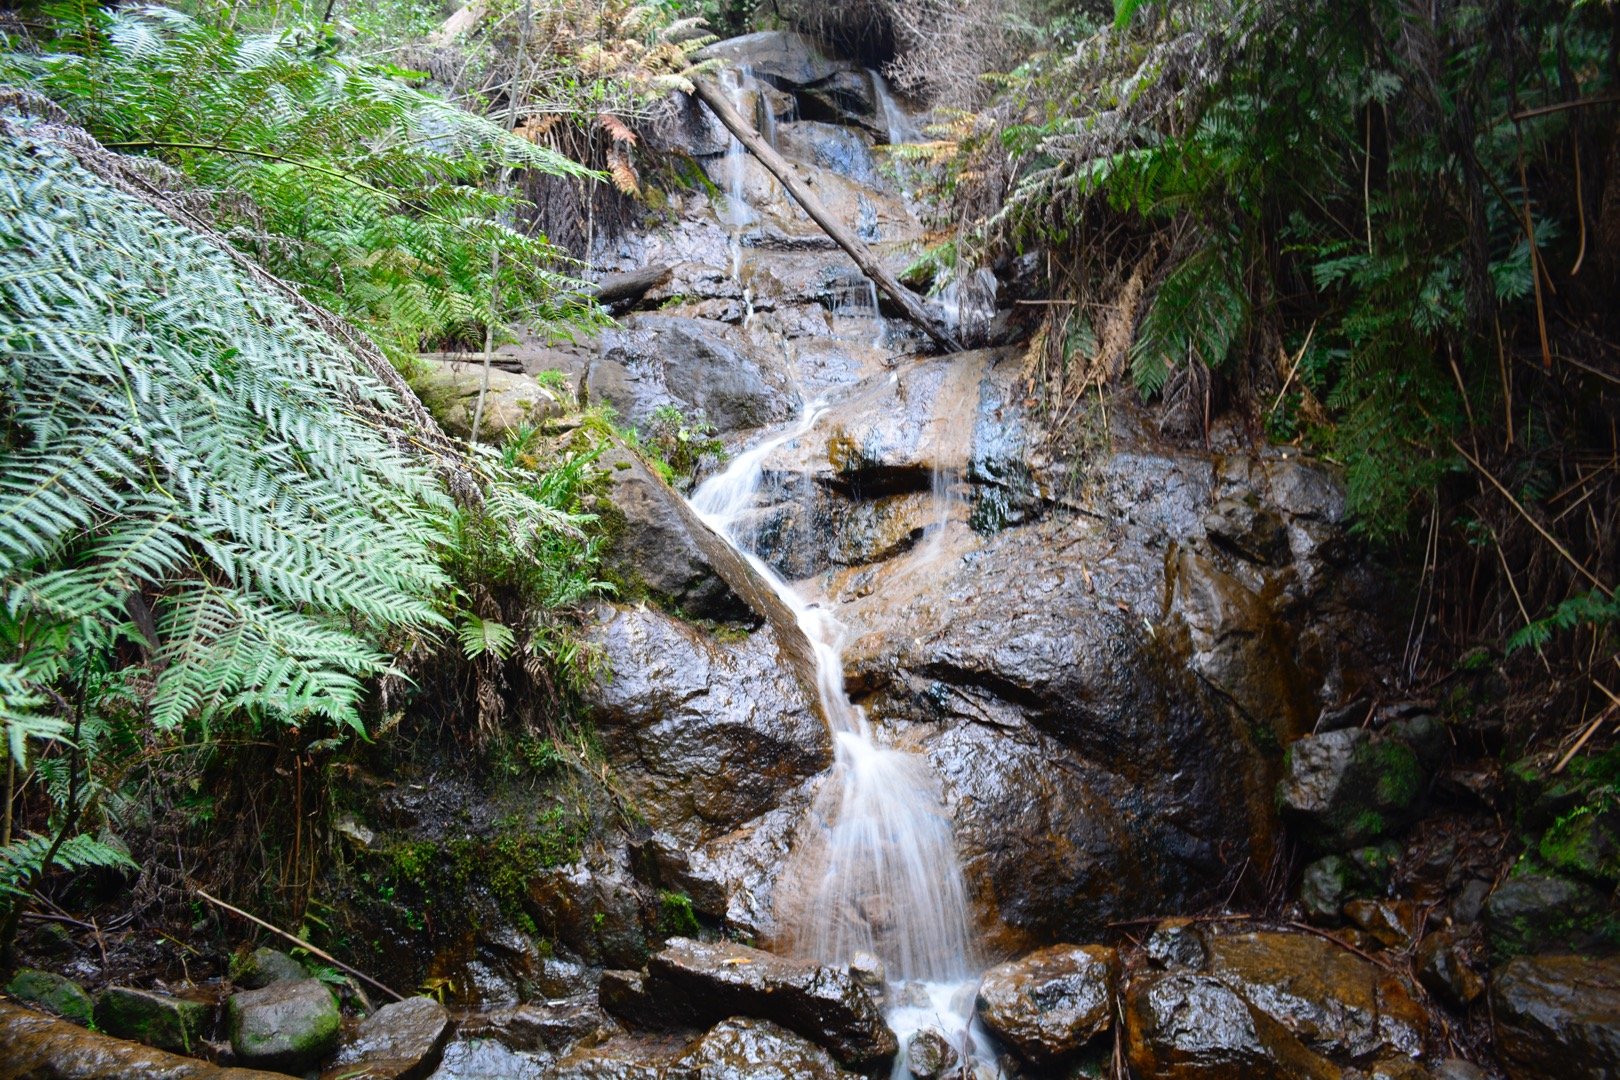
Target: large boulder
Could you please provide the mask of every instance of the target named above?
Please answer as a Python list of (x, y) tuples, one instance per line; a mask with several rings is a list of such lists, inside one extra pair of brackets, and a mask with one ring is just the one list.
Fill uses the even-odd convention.
[(693, 1080), (840, 1080), (851, 1077), (819, 1046), (770, 1021), (748, 1018), (735, 1018), (721, 1022), (700, 1038), (677, 1060), (675, 1068), (689, 1070)]
[(209, 1024), (213, 1011), (208, 1004), (144, 990), (115, 986), (103, 990), (96, 1001), (94, 1016), (97, 1027), (107, 1033), (178, 1053), (192, 1053), (198, 1048)]
[(735, 1017), (750, 1017), (774, 1022), (824, 1047), (843, 1065), (860, 1070), (885, 1064), (895, 1056), (899, 1045), (867, 992), (848, 972), (779, 956), (732, 943), (672, 938), (665, 949), (651, 958), (645, 978), (623, 978), (603, 984), (603, 1006), (634, 1023), (657, 1027), (696, 1026)]
[(336, 1049), (342, 1017), (332, 993), (317, 979), (276, 982), (262, 989), (238, 992), (228, 1002), (229, 1030), (232, 1047), (241, 1061), (256, 1067), (301, 1073)]
[(448, 1010), (438, 1002), (426, 997), (415, 997), (385, 1005), (362, 1021), (353, 1040), (342, 1048), (332, 1068), (323, 1074), (323, 1080), (422, 1080), (435, 1072), (451, 1032), (451, 1019)]
[(1050, 1066), (1075, 1055), (1096, 1036), (1110, 1029), (1120, 963), (1116, 951), (1108, 947), (1057, 945), (988, 970), (981, 980), (976, 1005), (979, 1018), (995, 1034), (1034, 1064)]
[(1620, 944), (1620, 910), (1613, 900), (1586, 883), (1564, 877), (1528, 872), (1512, 875), (1492, 892), (1484, 905), (1487, 939), (1493, 963), (1501, 963), (1516, 955), (1610, 947)]
[(697, 54), (698, 60), (717, 60), (733, 68), (746, 69), (756, 78), (763, 79), (783, 88), (791, 89), (819, 82), (835, 73), (839, 67), (824, 57), (810, 40), (795, 32), (774, 30), (758, 32), (717, 42), (706, 47)]
[[(465, 437), (470, 435), (485, 374), (481, 357), (451, 360), (423, 357), (408, 382), (448, 434)], [(490, 368), (479, 427), (479, 440), (498, 443), (505, 435), (525, 425), (534, 425), (562, 412), (565, 394), (542, 386), (530, 375)]]
[(1596, 960), (1577, 956), (1516, 957), (1494, 975), (1490, 999), (1497, 1054), (1512, 1080), (1597, 1080), (1620, 1075), (1620, 958)]
[(257, 947), (247, 954), (232, 958), (231, 969), (232, 982), (238, 987), (244, 989), (260, 989), (275, 982), (301, 980), (309, 977), (309, 973), (300, 962), (284, 952), (267, 947)]

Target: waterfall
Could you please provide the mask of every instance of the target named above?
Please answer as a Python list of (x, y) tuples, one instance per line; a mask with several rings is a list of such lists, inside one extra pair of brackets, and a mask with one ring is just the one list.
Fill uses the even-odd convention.
[(879, 111), (885, 123), (889, 145), (898, 145), (915, 140), (916, 130), (911, 120), (897, 104), (885, 79), (879, 72), (873, 69), (868, 70)]
[[(724, 160), (725, 192), (725, 205), (719, 219), (727, 227), (731, 277), (740, 286), (744, 308), (743, 323), (745, 327), (751, 322), (754, 312), (752, 289), (744, 280), (742, 272), (744, 231), (755, 222), (757, 216), (747, 200), (746, 187), (750, 154), (737, 136), (728, 133), (729, 140)], [(722, 71), (722, 88), (737, 111), (746, 113), (746, 96), (756, 88), (748, 66)], [(774, 143), (774, 122), (769, 136)], [(769, 106), (760, 111), (769, 116)]]
[[(826, 409), (822, 402), (808, 404), (797, 421), (735, 458), (726, 470), (701, 484), (690, 500), (698, 515), (748, 561), (791, 611), (814, 651), (818, 694), (835, 743), (833, 771), (813, 811), (821, 828), (821, 858), (797, 885), (804, 891), (801, 915), (789, 929), (799, 950), (821, 963), (843, 967), (862, 952), (881, 959), (890, 987), (886, 1018), (905, 1047), (908, 1036), (926, 1026), (940, 1030), (983, 1073), (993, 1075), (992, 1056), (972, 1014), (975, 984), (964, 877), (955, 852), (952, 827), (936, 778), (922, 757), (881, 744), (863, 709), (851, 702), (843, 677), (844, 630), (825, 607), (809, 602), (752, 550), (745, 520), (753, 507), (768, 454), (810, 431)], [(894, 1067), (897, 1080), (909, 1077), (903, 1051)]]

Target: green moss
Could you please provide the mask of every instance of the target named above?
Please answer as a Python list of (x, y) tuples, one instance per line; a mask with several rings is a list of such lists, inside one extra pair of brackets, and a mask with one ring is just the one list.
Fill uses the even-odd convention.
[(1404, 743), (1389, 738), (1369, 743), (1367, 751), (1377, 772), (1376, 799), (1383, 806), (1405, 808), (1416, 802), (1423, 788), (1423, 772), (1415, 752)]
[(1598, 812), (1587, 804), (1561, 817), (1541, 837), (1536, 849), (1542, 862), (1563, 872), (1610, 884), (1620, 882), (1620, 842), (1613, 813)]
[(663, 891), (659, 893), (659, 926), (662, 933), (668, 936), (695, 936), (700, 928), (690, 897), (683, 892)]

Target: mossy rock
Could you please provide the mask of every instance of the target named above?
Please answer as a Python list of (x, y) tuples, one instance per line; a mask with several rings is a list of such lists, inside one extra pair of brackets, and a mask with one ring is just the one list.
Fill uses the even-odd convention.
[(1345, 729), (1300, 739), (1288, 748), (1284, 763), (1285, 775), (1278, 788), (1278, 804), (1290, 825), (1304, 841), (1320, 852), (1333, 853), (1368, 847), (1404, 827), (1412, 818), (1428, 778), (1417, 753), (1401, 739), (1370, 735), (1361, 729)]
[(259, 989), (276, 982), (301, 980), (309, 977), (309, 972), (297, 960), (285, 953), (266, 947), (259, 947), (249, 953), (232, 957), (230, 968), (231, 980), (239, 987), (246, 989)]
[(92, 1021), (94, 1010), (93, 998), (78, 984), (54, 973), (32, 969), (21, 969), (5, 987), (7, 993), (18, 1000), (38, 1005), (69, 1020), (88, 1026)]
[(316, 979), (274, 983), (262, 989), (240, 992), (229, 1000), (230, 1039), (234, 1050), (243, 1063), (255, 1067), (302, 1073), (330, 1053), (337, 1045), (342, 1018), (337, 1003), (330, 991)]
[(1583, 806), (1559, 819), (1541, 837), (1536, 848), (1540, 860), (1553, 869), (1611, 887), (1620, 883), (1620, 810), (1599, 811)]
[(196, 1048), (211, 1019), (212, 1009), (207, 1004), (148, 991), (122, 987), (110, 987), (102, 992), (95, 1005), (94, 1018), (96, 1026), (107, 1033), (173, 1052), (189, 1054)]
[(1551, 953), (1607, 953), (1620, 949), (1620, 909), (1606, 896), (1588, 884), (1526, 865), (1500, 885), (1485, 903), (1487, 939), (1493, 965), (1519, 955)]

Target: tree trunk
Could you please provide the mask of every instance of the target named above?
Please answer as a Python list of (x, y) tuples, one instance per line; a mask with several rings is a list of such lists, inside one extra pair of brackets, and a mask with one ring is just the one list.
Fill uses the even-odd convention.
[(950, 332), (930, 318), (917, 296), (894, 279), (858, 238), (830, 215), (788, 162), (778, 154), (736, 110), (721, 90), (704, 78), (695, 81), (696, 94), (753, 155), (776, 177), (819, 227), (849, 254), (860, 270), (901, 307), (907, 317), (949, 353), (963, 350)]

